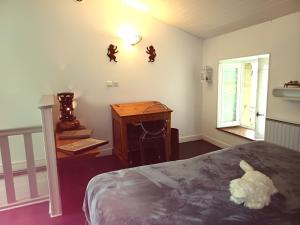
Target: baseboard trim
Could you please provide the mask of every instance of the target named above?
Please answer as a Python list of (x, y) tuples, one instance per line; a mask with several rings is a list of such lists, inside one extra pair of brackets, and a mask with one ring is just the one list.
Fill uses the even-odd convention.
[(200, 140), (203, 138), (201, 138), (201, 134), (195, 134), (197, 135), (193, 135), (183, 136), (179, 137), (179, 143), (181, 143)]
[(107, 148), (105, 149), (101, 149), (100, 153), (95, 157), (101, 157), (105, 156), (112, 155), (112, 148)]
[(227, 143), (211, 137), (206, 135), (201, 135), (201, 139), (202, 139), (221, 148), (227, 148), (233, 146)]
[[(193, 135), (183, 136), (179, 137), (179, 143), (189, 142), (193, 141), (204, 140), (221, 148), (225, 148), (233, 146), (227, 143), (211, 137), (206, 135), (196, 134), (197, 135)], [(97, 157), (101, 157), (105, 156), (112, 155), (112, 148), (105, 148), (107, 149), (102, 149), (99, 155), (97, 155)]]

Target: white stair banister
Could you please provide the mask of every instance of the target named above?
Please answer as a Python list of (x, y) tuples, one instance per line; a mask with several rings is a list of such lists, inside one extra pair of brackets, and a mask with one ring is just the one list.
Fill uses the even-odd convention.
[[(38, 191), (36, 171), (34, 158), (32, 133), (42, 133), (42, 126), (31, 126), (31, 127), (9, 128), (11, 129), (0, 130), (0, 147), (2, 159), (2, 164), (0, 164), (0, 176), (4, 176), (5, 191), (6, 200), (7, 198), (6, 204), (0, 204), (0, 212), (3, 211), (34, 204), (50, 200), (47, 192), (46, 194), (44, 189), (42, 194)], [(24, 140), (26, 160), (26, 167), (14, 168), (14, 163), (11, 156), (12, 150), (10, 146), (10, 137), (18, 136), (22, 135)], [(20, 183), (20, 179), (18, 179), (19, 171), (22, 173), (28, 174), (29, 193), (26, 187), (23, 187), (24, 184)]]
[(49, 205), (49, 212), (52, 217), (62, 215), (61, 198), (59, 186), (58, 174), (57, 170), (56, 151), (54, 134), (53, 119), (53, 115), (54, 97), (51, 95), (42, 96), (39, 107), (41, 111), (43, 132), (45, 145), (47, 165), (48, 178), (49, 188), (49, 196), (50, 200)]
[(14, 184), (13, 175), (12, 165), (11, 160), (9, 144), (8, 137), (6, 136), (0, 136), (0, 145), (2, 160), (4, 176), (6, 192), (7, 200), (8, 203), (12, 203), (16, 202), (16, 197)]
[(34, 156), (32, 140), (32, 134), (30, 133), (25, 133), (27, 134), (23, 134), (25, 147), (26, 159), (28, 175), (28, 178), (30, 190), (30, 196), (31, 198), (35, 198), (38, 197), (37, 181), (36, 177), (36, 173)]

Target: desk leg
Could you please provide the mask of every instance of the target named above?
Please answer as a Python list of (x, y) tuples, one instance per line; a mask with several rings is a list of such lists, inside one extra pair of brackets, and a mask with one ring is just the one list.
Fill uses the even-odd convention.
[(121, 121), (121, 144), (122, 142), (121, 149), (121, 153), (123, 161), (123, 162), (127, 167), (128, 165), (128, 145), (127, 141), (128, 143), (127, 136), (127, 123), (125, 121)]
[(165, 148), (166, 161), (170, 161), (171, 157), (171, 120), (168, 120), (167, 123), (167, 127), (166, 138), (165, 142), (167, 143), (165, 143), (166, 149)]
[(113, 118), (113, 134), (114, 144), (113, 153), (117, 156), (124, 166), (127, 166), (128, 162), (127, 158), (127, 126), (125, 122), (121, 120)]

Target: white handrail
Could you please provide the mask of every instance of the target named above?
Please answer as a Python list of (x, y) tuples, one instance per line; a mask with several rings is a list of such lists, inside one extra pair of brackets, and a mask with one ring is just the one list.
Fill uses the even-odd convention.
[(38, 108), (41, 109), (49, 108), (53, 108), (54, 104), (54, 96), (52, 95), (43, 95), (40, 100)]
[(0, 137), (9, 136), (19, 135), (23, 134), (34, 133), (38, 133), (42, 132), (42, 126), (40, 125), (36, 126), (24, 127), (19, 128), (15, 128), (0, 130)]

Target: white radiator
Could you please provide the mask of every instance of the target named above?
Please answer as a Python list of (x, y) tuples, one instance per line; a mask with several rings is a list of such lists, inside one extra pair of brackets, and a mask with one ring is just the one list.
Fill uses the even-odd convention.
[(300, 125), (298, 124), (290, 123), (282, 121), (266, 118), (265, 140), (268, 142), (292, 149), (300, 151)]

